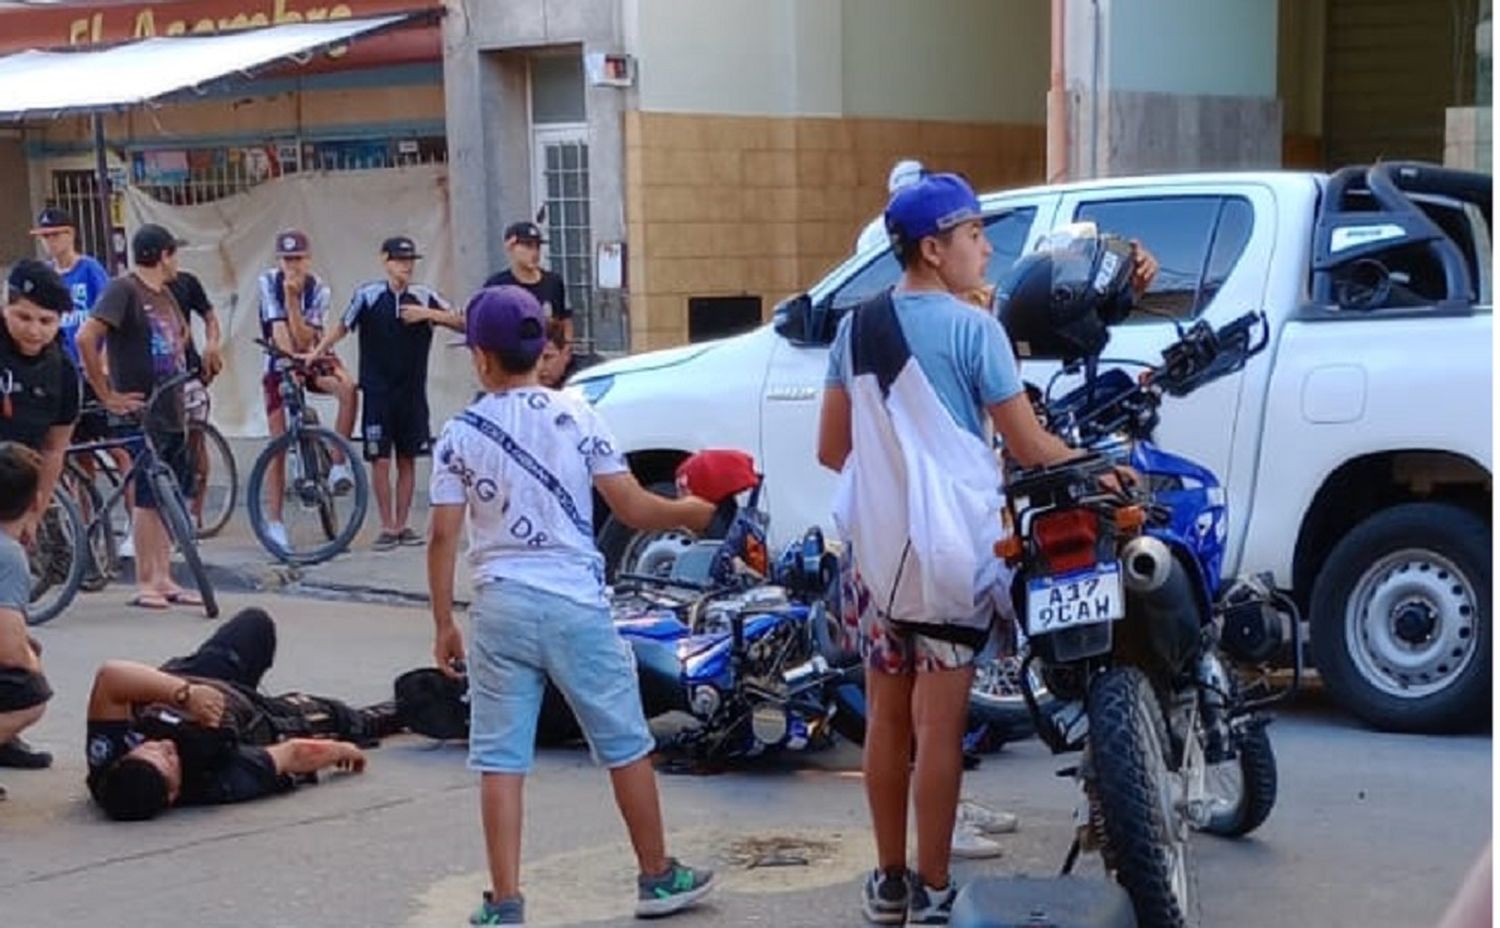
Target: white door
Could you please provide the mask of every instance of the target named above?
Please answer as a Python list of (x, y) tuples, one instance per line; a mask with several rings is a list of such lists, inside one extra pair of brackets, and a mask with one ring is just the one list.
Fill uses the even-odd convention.
[(533, 130), (533, 204), (547, 239), (543, 252), (543, 264), (562, 277), (567, 291), (567, 300), (573, 316), (575, 338), (592, 342), (593, 272), (593, 251), (590, 215), (590, 190), (588, 133), (586, 124), (540, 125)]
[[(1159, 260), (1161, 271), (1130, 320), (1113, 328), (1103, 357), (1160, 364), (1160, 350), (1178, 338), (1173, 322), (1188, 325), (1201, 318), (1218, 327), (1250, 311), (1262, 309), (1276, 234), (1275, 198), (1269, 188), (1251, 183), (1216, 183), (1212, 185), (1153, 186), (1149, 190), (1094, 188), (1064, 196), (1057, 222), (1094, 221), (1101, 231), (1140, 240)], [(1239, 421), (1240, 409), (1259, 409), (1258, 403), (1241, 404), (1242, 391), (1262, 390), (1270, 366), (1269, 351), (1243, 372), (1227, 377), (1184, 398), (1164, 400), (1155, 441), (1164, 449), (1190, 458), (1212, 470), (1228, 490), (1230, 513), (1226, 574), (1236, 562), (1246, 520), (1235, 517), (1248, 511), (1261, 423)], [(1045, 385), (1056, 364), (1028, 364), (1023, 374), (1034, 382)]]
[[(800, 345), (779, 337), (773, 350), (763, 392), (760, 451), (763, 473), (767, 475), (766, 497), (773, 541), (777, 545), (793, 540), (814, 524), (831, 531), (831, 505), (835, 475), (820, 466), (816, 459), (817, 425), (828, 367), (828, 343), (835, 329), (834, 321), (850, 309), (896, 283), (901, 273), (893, 253), (886, 249), (832, 287), (814, 294), (814, 300), (830, 320), (820, 344)], [(994, 249), (987, 276), (993, 281), (1003, 274), (1041, 231), (1049, 228), (1056, 197), (1048, 195), (986, 202), (986, 231)]]

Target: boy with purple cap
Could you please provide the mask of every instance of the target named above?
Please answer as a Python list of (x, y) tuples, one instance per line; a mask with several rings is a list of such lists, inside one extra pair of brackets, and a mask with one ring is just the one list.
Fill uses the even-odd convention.
[(467, 516), (470, 564), (475, 588), (467, 663), (471, 718), (468, 765), (481, 773), (482, 814), (492, 887), (469, 922), (475, 925), (523, 924), (524, 905), (519, 886), (523, 781), (531, 764), (541, 699), (548, 677), (561, 690), (580, 721), (597, 763), (609, 768), (616, 799), (639, 861), (637, 915), (665, 915), (693, 905), (712, 888), (713, 873), (686, 867), (666, 854), (656, 781), (650, 758), (655, 743), (643, 714), (632, 654), (613, 629), (605, 589), (604, 561), (593, 540), (592, 491), (597, 490), (618, 518), (639, 530), (705, 529), (714, 514), (713, 504), (693, 497), (665, 499), (641, 488), (606, 427), (588, 403), (538, 384), (537, 363), (546, 342), (546, 316), (534, 296), (518, 286), (481, 289), (466, 307), (466, 343), (484, 392), (476, 402), (447, 423), (435, 448), (432, 480), (428, 578), (436, 630), (434, 656), (442, 671), (457, 677), (464, 667), (465, 641), (453, 618), (453, 581), (459, 536)]
[[(869, 713), (863, 768), (879, 863), (863, 886), (863, 913), (875, 924), (946, 925), (956, 892), (949, 868), (962, 774), (962, 742), (976, 660), (987, 644), (1003, 582), (986, 533), (999, 534), (1001, 478), (987, 430), (999, 432), (1008, 453), (1023, 466), (1060, 462), (1077, 454), (1038, 423), (1019, 376), (1007, 335), (993, 316), (975, 311), (956, 296), (982, 286), (992, 248), (984, 233), (979, 201), (967, 183), (955, 174), (929, 174), (891, 194), (884, 222), (904, 275), (897, 285), (844, 316), (832, 347), (819, 429), (818, 461), (841, 474), (834, 515), (853, 567), (843, 598), (865, 661)], [(906, 866), (907, 807), (915, 801), (917, 849), (915, 871)], [(901, 501), (921, 499), (926, 519), (913, 517)], [(973, 551), (959, 567), (957, 552)]]

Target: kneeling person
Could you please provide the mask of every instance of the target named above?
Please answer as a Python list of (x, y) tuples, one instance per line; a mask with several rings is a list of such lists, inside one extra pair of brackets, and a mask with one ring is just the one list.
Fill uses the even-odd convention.
[(380, 736), (394, 732), (393, 714), (380, 707), (356, 710), (337, 700), (297, 693), (271, 697), (256, 690), (274, 657), (276, 634), (271, 617), (260, 609), (246, 609), (227, 622), (193, 654), (168, 661), (159, 669), (129, 661), (109, 660), (97, 670), (87, 712), (87, 781), (92, 797), (111, 818), (124, 821), (151, 819), (170, 806), (235, 803), (291, 790), (301, 779), (328, 768), (361, 773), (366, 759), (359, 746), (374, 746)]

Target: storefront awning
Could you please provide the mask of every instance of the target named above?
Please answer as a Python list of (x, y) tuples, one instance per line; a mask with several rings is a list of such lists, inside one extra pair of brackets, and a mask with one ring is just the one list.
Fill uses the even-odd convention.
[(87, 113), (136, 105), (286, 59), (296, 59), (364, 34), (391, 27), (426, 14), (396, 14), (371, 18), (285, 24), (215, 35), (150, 38), (100, 50), (62, 51), (26, 51), (0, 58), (0, 119)]

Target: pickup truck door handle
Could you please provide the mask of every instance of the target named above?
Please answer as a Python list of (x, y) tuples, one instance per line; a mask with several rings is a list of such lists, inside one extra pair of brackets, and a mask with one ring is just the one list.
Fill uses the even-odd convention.
[(816, 387), (808, 386), (785, 385), (768, 387), (765, 398), (769, 402), (806, 402), (816, 399), (819, 391)]

